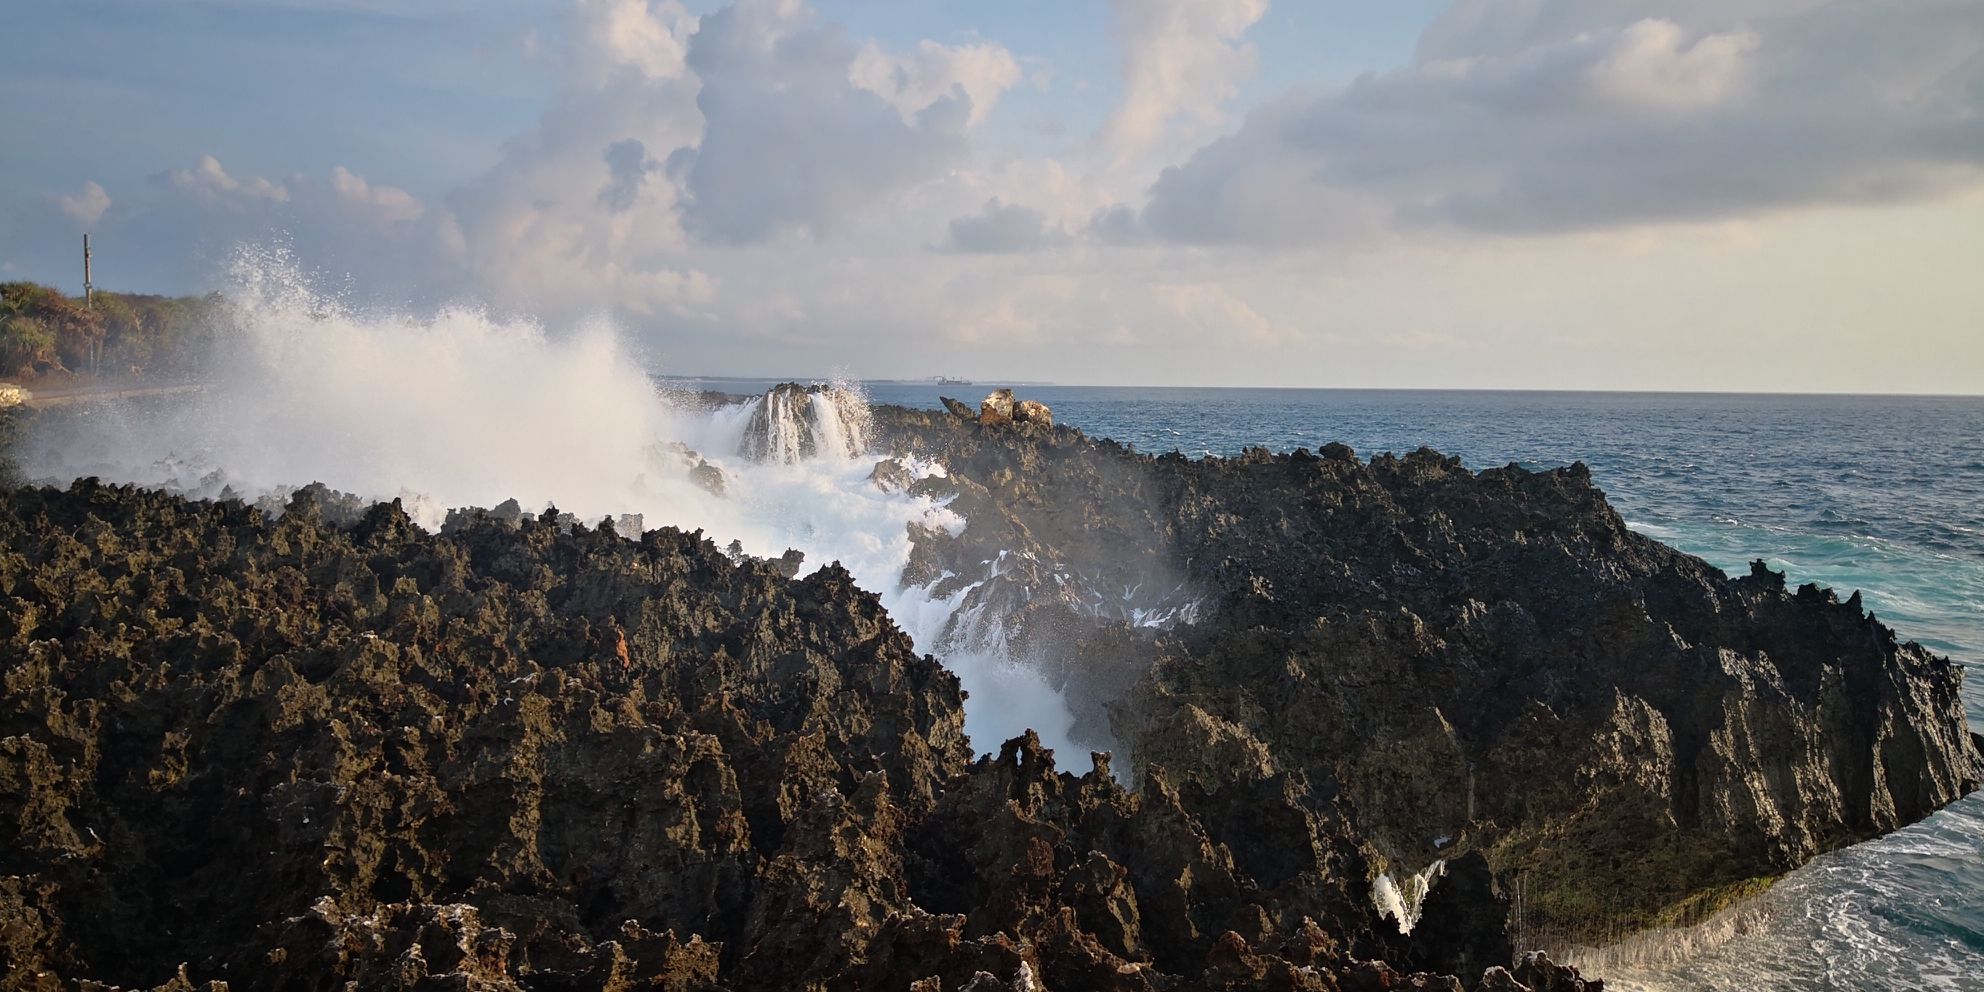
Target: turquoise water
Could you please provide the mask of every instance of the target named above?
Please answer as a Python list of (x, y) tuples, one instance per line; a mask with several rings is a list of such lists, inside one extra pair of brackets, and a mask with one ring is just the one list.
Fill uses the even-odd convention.
[[(1582, 459), (1631, 527), (1726, 569), (1743, 570), (1757, 557), (1786, 572), (1790, 581), (1861, 591), (1868, 606), (1901, 634), (1962, 662), (1984, 662), (1984, 398), (1024, 387), (1018, 393), (1048, 403), (1059, 421), (1151, 451), (1230, 455), (1257, 443), (1279, 451), (1341, 440), (1364, 456), (1431, 445), (1477, 468), (1516, 462), (1535, 469)], [(1741, 934), (1686, 942), (1605, 971), (1609, 987), (1634, 989), (1984, 989), (1984, 791), (1911, 828), (1819, 859), (1783, 880), (1747, 912)], [(874, 383), (868, 390), (875, 401), (935, 407), (940, 391), (975, 403), (993, 384), (941, 388), (922, 384)], [(1972, 726), (1984, 728), (1984, 667), (1964, 688)]]

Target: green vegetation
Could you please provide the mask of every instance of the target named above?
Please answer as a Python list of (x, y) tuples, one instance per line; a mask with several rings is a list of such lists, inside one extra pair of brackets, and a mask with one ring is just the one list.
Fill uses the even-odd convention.
[(95, 373), (104, 376), (171, 374), (186, 371), (197, 345), (213, 335), (222, 301), (218, 293), (202, 297), (175, 297), (97, 292), (90, 307), (56, 289), (30, 282), (0, 283), (0, 377), (27, 378)]

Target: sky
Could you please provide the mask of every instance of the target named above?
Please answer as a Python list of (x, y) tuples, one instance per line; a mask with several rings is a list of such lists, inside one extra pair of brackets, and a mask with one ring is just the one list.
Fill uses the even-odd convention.
[(99, 288), (170, 294), (226, 289), (276, 266), (357, 310), (468, 308), (538, 320), (550, 336), (610, 323), (656, 371), (675, 375), (1007, 379), (1099, 384), (1984, 393), (1984, 0), (466, 0), (0, 0), (0, 280), (31, 279), (80, 293), (79, 235), (91, 232)]

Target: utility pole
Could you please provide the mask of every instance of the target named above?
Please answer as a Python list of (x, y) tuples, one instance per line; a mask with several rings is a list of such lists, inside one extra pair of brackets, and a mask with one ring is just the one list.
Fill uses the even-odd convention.
[[(89, 233), (85, 232), (83, 237), (84, 284), (86, 309), (93, 309), (92, 254)], [(90, 356), (91, 374), (95, 375), (98, 370), (98, 354), (101, 344), (93, 339), (90, 343)]]

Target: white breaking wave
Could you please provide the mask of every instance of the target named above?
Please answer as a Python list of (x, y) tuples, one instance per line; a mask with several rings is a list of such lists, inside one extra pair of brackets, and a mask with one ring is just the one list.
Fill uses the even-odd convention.
[(1984, 791), (1960, 800), (1925, 820), (1883, 837), (1826, 854), (1786, 875), (1764, 893), (1733, 906), (1694, 927), (1641, 934), (1612, 947), (1567, 949), (1566, 960), (1605, 978), (1608, 987), (1640, 992), (1798, 992), (1823, 989), (1850, 989), (1871, 992), (1972, 991), (1984, 989), (1984, 924), (1964, 896), (1984, 884)]
[[(638, 514), (646, 528), (671, 525), (766, 558), (800, 549), (807, 571), (838, 560), (863, 587), (877, 592), (897, 625), (959, 676), (968, 695), (966, 727), (982, 752), (1031, 727), (1066, 760), (1081, 752), (1067, 740), (1073, 720), (1063, 699), (1030, 667), (1016, 663), (995, 640), (944, 637), (964, 593), (940, 599), (901, 584), (913, 525), (958, 533), (966, 522), (930, 497), (880, 489), (873, 481), (865, 397), (843, 384), (780, 389), (751, 402), (707, 409), (671, 400), (605, 325), (553, 337), (531, 322), (501, 320), (468, 308), (425, 317), (351, 315), (267, 268), (250, 270), (237, 293), (236, 326), (220, 345), (201, 393), (150, 406), (102, 406), (40, 424), (23, 446), (21, 464), (28, 477), (61, 486), (82, 475), (169, 490), (197, 498), (239, 498), (269, 506), (311, 481), (372, 500), (400, 499), (409, 516), (430, 529), (441, 527), (448, 509), (517, 500), (528, 511), (550, 506), (588, 521)], [(910, 471), (927, 475), (942, 469), (913, 464)]]

